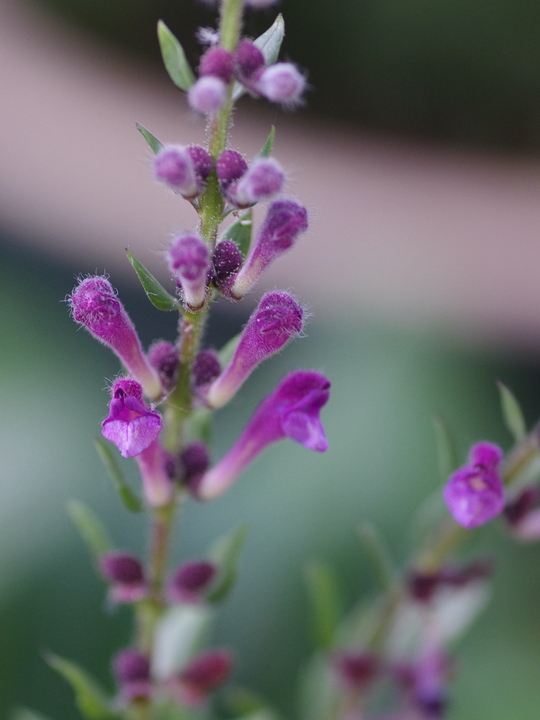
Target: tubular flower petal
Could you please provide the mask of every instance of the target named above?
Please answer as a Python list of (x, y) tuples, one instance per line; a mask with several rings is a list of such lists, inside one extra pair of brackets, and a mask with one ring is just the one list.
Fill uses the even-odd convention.
[(184, 234), (175, 238), (168, 252), (169, 267), (174, 274), (177, 281), (181, 286), (185, 302), (191, 310), (199, 309), (204, 303), (206, 292), (207, 277), (211, 264), (208, 248), (202, 239), (198, 235)]
[(288, 437), (310, 449), (324, 452), (329, 445), (319, 415), (322, 408), (329, 399), (330, 382), (321, 374), (310, 371), (296, 371), (285, 378), (278, 386), (275, 391), (260, 404), (241, 436), (225, 457), (202, 477), (194, 490), (199, 499), (210, 499), (220, 495), (231, 486), (247, 466), (266, 446), (281, 439)]
[(162, 426), (162, 420), (158, 413), (147, 408), (144, 404), (142, 398), (142, 387), (135, 381), (128, 379), (120, 379), (115, 382), (112, 389), (112, 397), (109, 407), (109, 414), (102, 424), (102, 432), (103, 436), (117, 446), (123, 457), (135, 457), (145, 450), (158, 436)]

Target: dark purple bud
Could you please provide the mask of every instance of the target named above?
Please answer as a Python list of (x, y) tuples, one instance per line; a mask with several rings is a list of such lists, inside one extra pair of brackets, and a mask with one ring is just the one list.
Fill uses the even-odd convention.
[(306, 86), (306, 81), (304, 77), (292, 63), (277, 63), (269, 67), (265, 68), (257, 79), (256, 88), (258, 92), (272, 102), (280, 103), (289, 107), (293, 107), (299, 103)]
[(503, 458), (503, 452), (498, 446), (484, 441), (474, 446), (471, 451), (468, 464), (453, 474), (444, 489), (444, 497), (450, 511), (457, 522), (466, 528), (470, 529), (487, 522), (503, 512), (505, 502), (503, 485), (499, 472), (499, 467)]
[(192, 368), (192, 375), (194, 387), (198, 388), (207, 385), (215, 380), (221, 372), (221, 365), (216, 351), (211, 349), (205, 349), (200, 351), (194, 361)]
[(109, 414), (102, 424), (102, 432), (103, 436), (117, 446), (123, 457), (136, 457), (155, 441), (159, 435), (162, 425), (161, 417), (158, 413), (147, 408), (142, 401), (142, 388), (137, 382), (127, 378), (122, 378), (114, 382), (111, 392), (112, 398), (109, 405)]
[(296, 371), (285, 378), (278, 386), (275, 391), (260, 404), (241, 436), (224, 458), (201, 478), (196, 489), (197, 496), (201, 499), (212, 499), (226, 491), (260, 452), (270, 444), (284, 438), (288, 437), (310, 449), (324, 452), (329, 445), (319, 416), (322, 408), (329, 399), (330, 382), (321, 374), (309, 371)]
[(73, 319), (84, 326), (94, 337), (114, 351), (128, 370), (140, 383), (149, 397), (156, 399), (160, 397), (162, 390), (158, 377), (143, 353), (138, 336), (130, 319), (109, 281), (102, 276), (84, 278), (73, 291), (69, 299)]
[(239, 342), (229, 364), (220, 376), (210, 386), (207, 397), (207, 403), (214, 408), (222, 407), (230, 400), (252, 372), (261, 362), (282, 349), (287, 342), (303, 330), (303, 310), (290, 294), (277, 291), (266, 293), (253, 313), (243, 331)]
[(213, 280), (215, 287), (229, 296), (233, 278), (238, 272), (243, 262), (243, 256), (236, 243), (233, 240), (227, 239), (218, 243), (215, 249), (212, 262), (214, 269)]
[(231, 82), (234, 72), (234, 57), (232, 53), (224, 48), (220, 47), (211, 47), (201, 57), (199, 68), (199, 76), (214, 76), (219, 78), (227, 84)]
[(146, 597), (148, 593), (148, 587), (141, 562), (134, 556), (128, 553), (116, 552), (104, 555), (100, 559), (100, 569), (105, 579), (112, 584), (110, 596), (114, 602), (123, 603), (136, 602)]
[(199, 707), (204, 701), (210, 692), (225, 682), (231, 672), (233, 661), (231, 653), (226, 650), (211, 650), (196, 656), (176, 679), (176, 693), (181, 703), (191, 707)]
[(227, 86), (220, 78), (209, 75), (198, 79), (188, 92), (188, 103), (192, 109), (201, 114), (210, 115), (220, 110), (226, 102), (227, 96)]
[(230, 186), (244, 175), (248, 171), (248, 166), (245, 160), (241, 154), (234, 150), (224, 150), (218, 157), (216, 163), (216, 172), (219, 182), (222, 194), (227, 198), (227, 192)]
[(208, 271), (211, 266), (208, 248), (200, 236), (191, 234), (184, 234), (175, 238), (168, 252), (169, 267), (182, 289), (184, 300), (189, 309), (194, 310), (201, 308), (206, 298), (206, 288)]
[(288, 198), (284, 198), (270, 203), (266, 217), (251, 248), (244, 264), (237, 276), (231, 289), (234, 296), (239, 299), (245, 295), (255, 284), (266, 267), (285, 252), (292, 247), (299, 234), (307, 230), (308, 226), (307, 213), (306, 209), (295, 200)]
[(429, 602), (432, 598), (435, 592), (440, 585), (442, 580), (440, 572), (426, 572), (412, 571), (407, 578), (407, 584), (408, 590), (412, 598), (420, 602)]
[(195, 441), (184, 448), (180, 455), (180, 460), (183, 483), (196, 497), (198, 485), (203, 475), (208, 469), (210, 462), (208, 450), (205, 444), (200, 441)]
[(258, 158), (252, 164), (244, 175), (228, 189), (228, 199), (237, 207), (244, 208), (269, 199), (281, 191), (285, 178), (283, 171), (277, 161), (271, 158)]
[(167, 595), (170, 602), (191, 603), (200, 603), (204, 598), (204, 594), (207, 590), (215, 577), (217, 570), (215, 565), (205, 560), (191, 561), (182, 564), (176, 571), (168, 584)]
[(113, 660), (113, 670), (116, 680), (120, 687), (122, 697), (126, 700), (132, 700), (138, 698), (145, 698), (149, 696), (151, 688), (150, 673), (150, 661), (148, 657), (136, 649), (130, 648), (124, 650), (117, 654)]
[(494, 563), (489, 559), (481, 559), (460, 567), (443, 567), (440, 572), (441, 582), (449, 586), (456, 588), (461, 588), (471, 583), (487, 579), (494, 573)]
[(534, 487), (527, 487), (515, 498), (507, 503), (504, 509), (504, 514), (506, 519), (510, 525), (517, 525), (533, 508), (536, 504), (538, 499), (538, 490)]
[(240, 41), (235, 54), (236, 66), (236, 75), (239, 81), (246, 85), (250, 89), (252, 89), (253, 84), (257, 77), (265, 66), (265, 60), (262, 52), (258, 49), (254, 43), (246, 39)]
[(379, 668), (379, 660), (374, 654), (366, 652), (354, 651), (342, 651), (334, 656), (333, 661), (333, 668), (342, 686), (347, 690), (357, 691), (366, 687), (375, 677)]
[(185, 148), (193, 164), (201, 189), (204, 187), (213, 167), (212, 157), (206, 149), (197, 145), (192, 145)]
[(166, 341), (161, 341), (154, 344), (149, 348), (148, 357), (150, 363), (158, 373), (163, 387), (168, 391), (175, 387), (178, 371), (179, 363), (178, 352), (174, 345)]

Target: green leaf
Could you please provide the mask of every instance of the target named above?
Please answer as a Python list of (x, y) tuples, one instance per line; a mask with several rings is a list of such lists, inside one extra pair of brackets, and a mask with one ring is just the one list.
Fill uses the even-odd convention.
[(505, 424), (508, 430), (517, 444), (523, 441), (527, 434), (527, 430), (525, 420), (520, 406), (516, 398), (506, 385), (499, 381), (497, 384), (500, 394), (501, 408)]
[(147, 142), (150, 147), (156, 155), (164, 145), (151, 133), (139, 123), (135, 123), (137, 128)]
[(361, 524), (357, 530), (359, 538), (365, 550), (372, 560), (379, 584), (383, 591), (392, 590), (395, 586), (396, 570), (387, 547), (375, 526), (367, 522)]
[(173, 83), (180, 89), (187, 92), (191, 88), (195, 81), (194, 75), (188, 63), (183, 49), (181, 44), (168, 28), (163, 21), (159, 20), (157, 28), (158, 38), (163, 60), (166, 69)]
[(268, 157), (271, 155), (273, 147), (275, 136), (275, 126), (272, 126), (268, 137), (264, 145), (259, 153), (259, 157)]
[(34, 711), (30, 709), (21, 707), (13, 710), (9, 716), (9, 720), (49, 720), (45, 716)]
[(449, 477), (458, 467), (458, 459), (457, 451), (453, 434), (445, 418), (442, 415), (438, 414), (433, 417), (433, 422), (436, 438), (437, 454), (439, 470), (442, 481), (446, 483)]
[(229, 364), (240, 341), (242, 336), (242, 331), (228, 341), (219, 352), (218, 355), (221, 366), (224, 368)]
[(341, 602), (335, 578), (329, 567), (320, 561), (312, 561), (306, 566), (305, 573), (312, 611), (314, 637), (317, 647), (327, 649), (331, 647), (336, 629), (341, 617)]
[(101, 720), (107, 718), (119, 717), (111, 710), (108, 700), (102, 691), (93, 679), (81, 668), (73, 662), (65, 659), (53, 654), (46, 654), (46, 660), (50, 666), (66, 679), (73, 689), (77, 706), (82, 715), (89, 720)]
[(132, 512), (141, 512), (144, 507), (141, 500), (126, 483), (119, 465), (110, 445), (102, 438), (95, 438), (94, 442), (97, 451), (116, 489), (121, 500), (126, 508)]
[(126, 254), (129, 261), (133, 267), (151, 303), (157, 308), (164, 311), (179, 310), (181, 309), (175, 298), (170, 295), (161, 285), (156, 279), (144, 266), (140, 261), (136, 259), (130, 251), (126, 249)]
[[(255, 40), (254, 43), (261, 51), (265, 59), (266, 66), (274, 64), (277, 60), (285, 32), (285, 26), (283, 16), (279, 14), (270, 28)], [(239, 83), (235, 83), (233, 94), (233, 100), (235, 101), (241, 97), (247, 90)]]
[(222, 602), (230, 592), (234, 586), (238, 570), (239, 556), (243, 546), (247, 532), (247, 526), (243, 525), (217, 540), (210, 550), (209, 555), (210, 560), (218, 566), (218, 576), (207, 596), (208, 601), (214, 603)]
[(233, 224), (228, 228), (220, 239), (220, 241), (228, 239), (234, 241), (242, 253), (244, 259), (247, 255), (251, 242), (253, 222), (253, 213), (251, 209), (246, 212)]
[(67, 506), (67, 511), (70, 518), (75, 525), (94, 559), (97, 563), (102, 555), (109, 552), (113, 549), (113, 545), (105, 529), (95, 514), (84, 504), (76, 500), (71, 500)]

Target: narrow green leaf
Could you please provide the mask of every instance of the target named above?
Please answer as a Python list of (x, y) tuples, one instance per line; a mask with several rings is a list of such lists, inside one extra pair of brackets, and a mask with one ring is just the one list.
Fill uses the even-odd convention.
[(82, 715), (89, 720), (99, 720), (118, 717), (110, 708), (108, 699), (93, 679), (81, 668), (75, 663), (53, 654), (46, 654), (46, 660), (49, 665), (65, 678), (74, 691), (77, 706)]
[(243, 525), (230, 533), (218, 539), (209, 551), (209, 557), (218, 567), (218, 574), (217, 579), (207, 597), (209, 601), (215, 603), (222, 602), (230, 592), (234, 586), (238, 570), (239, 557), (247, 534), (247, 526)]
[(125, 480), (116, 458), (109, 444), (102, 438), (97, 437), (94, 441), (96, 449), (106, 469), (121, 500), (126, 508), (132, 512), (141, 512), (144, 507), (141, 500), (128, 485)]
[(194, 75), (190, 67), (181, 44), (168, 28), (163, 21), (159, 20), (157, 28), (158, 38), (163, 60), (166, 69), (173, 83), (180, 89), (187, 92), (191, 88), (195, 81)]
[(251, 242), (253, 222), (253, 212), (251, 209), (246, 212), (233, 224), (228, 228), (220, 239), (221, 240), (229, 239), (234, 241), (241, 251), (244, 258), (247, 256)]
[(84, 504), (76, 500), (71, 500), (67, 506), (67, 511), (70, 518), (76, 527), (94, 559), (97, 562), (102, 555), (109, 552), (113, 549), (113, 545), (105, 529), (95, 514)]
[(275, 126), (272, 126), (268, 137), (264, 145), (259, 153), (259, 157), (268, 157), (271, 155), (274, 143), (275, 135)]
[(341, 617), (341, 602), (336, 580), (330, 568), (325, 564), (319, 561), (312, 561), (306, 566), (305, 573), (311, 604), (314, 637), (317, 647), (324, 649), (330, 648)]
[(238, 345), (242, 336), (242, 331), (228, 341), (219, 352), (218, 355), (222, 368), (225, 368), (229, 364)]
[(436, 439), (437, 455), (440, 475), (442, 481), (446, 483), (449, 477), (458, 468), (458, 456), (455, 441), (451, 430), (445, 418), (442, 415), (438, 414), (433, 417), (433, 422)]
[[(265, 59), (266, 66), (274, 64), (277, 60), (285, 32), (285, 26), (283, 16), (279, 14), (270, 28), (257, 38), (254, 43), (261, 51)], [(239, 83), (235, 83), (233, 94), (233, 101), (239, 99), (247, 90)]]
[(157, 308), (164, 311), (180, 310), (180, 307), (175, 298), (170, 295), (155, 278), (144, 266), (140, 261), (136, 259), (130, 251), (126, 249), (126, 254), (129, 261), (133, 267), (151, 303)]
[(137, 128), (148, 144), (154, 153), (157, 154), (164, 145), (151, 133), (139, 123), (137, 121), (136, 126)]
[(395, 587), (396, 570), (387, 547), (375, 526), (367, 522), (361, 524), (356, 531), (363, 546), (373, 563), (381, 590), (386, 591), (390, 590)]
[(499, 381), (497, 384), (500, 394), (501, 408), (505, 425), (512, 436), (516, 444), (522, 442), (525, 438), (527, 434), (527, 430), (525, 420), (520, 405), (514, 395), (506, 385)]

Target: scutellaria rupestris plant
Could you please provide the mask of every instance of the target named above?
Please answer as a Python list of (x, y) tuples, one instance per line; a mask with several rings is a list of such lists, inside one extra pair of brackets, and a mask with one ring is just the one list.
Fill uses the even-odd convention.
[[(241, 333), (220, 353), (203, 345), (205, 321), (217, 296), (237, 303), (253, 290), (267, 267), (291, 249), (308, 227), (308, 212), (296, 198), (285, 195), (286, 173), (272, 153), (274, 133), (272, 129), (258, 156), (249, 159), (230, 145), (230, 120), (236, 101), (246, 92), (290, 108), (302, 102), (307, 80), (294, 64), (277, 61), (284, 30), (282, 16), (257, 40), (242, 37), (242, 6), (265, 7), (273, 3), (265, 0), (221, 0), (218, 30), (201, 29), (198, 34), (204, 46), (196, 75), (187, 63), (181, 44), (162, 22), (157, 30), (166, 69), (194, 112), (206, 117), (208, 146), (164, 144), (143, 127), (138, 128), (154, 153), (153, 177), (194, 208), (194, 224), (174, 237), (166, 253), (172, 288), (165, 289), (131, 253), (127, 255), (154, 307), (179, 314), (179, 336), (171, 341), (157, 341), (145, 352), (132, 323), (107, 276), (81, 278), (69, 299), (73, 319), (118, 356), (124, 368), (111, 385), (109, 409), (97, 447), (128, 510), (146, 511), (152, 532), (147, 558), (104, 546), (95, 516), (80, 504), (71, 505), (71, 514), (95, 554), (96, 565), (107, 586), (108, 603), (133, 607), (134, 635), (110, 662), (117, 692), (110, 698), (76, 664), (53, 655), (48, 660), (73, 686), (81, 714), (88, 718), (121, 718), (125, 720), (185, 720), (208, 712), (208, 702), (234, 670), (234, 648), (201, 648), (197, 643), (211, 607), (224, 600), (232, 586), (245, 533), (242, 528), (221, 539), (206, 557), (169, 559), (170, 538), (179, 507), (188, 495), (207, 503), (227, 492), (259, 454), (278, 441), (287, 438), (321, 453), (329, 446), (320, 415), (330, 396), (330, 381), (322, 373), (305, 369), (290, 373), (259, 404), (240, 435), (221, 459), (214, 463), (201, 425), (231, 400), (261, 364), (302, 333), (306, 317), (301, 302), (289, 292), (278, 290), (264, 293)], [(508, 454), (489, 441), (474, 444), (467, 464), (458, 468), (445, 424), (438, 424), (446, 484), (441, 493), (453, 517), (442, 517), (399, 571), (372, 526), (362, 525), (359, 535), (376, 561), (381, 587), (378, 594), (344, 618), (338, 614), (331, 572), (319, 563), (308, 567), (309, 585), (314, 598), (317, 650), (304, 690), (305, 720), (433, 720), (447, 716), (449, 685), (455, 666), (448, 647), (483, 605), (493, 563), (483, 560), (457, 561), (451, 557), (469, 531), (502, 515), (510, 536), (523, 541), (540, 539), (540, 510), (538, 506), (538, 429), (527, 432), (517, 403), (505, 386), (501, 386), (504, 415), (516, 445)], [(139, 493), (125, 482), (114, 445), (123, 458), (135, 458), (141, 476)], [(269, 709), (256, 705), (266, 719)], [(259, 227), (252, 239), (254, 218)]]

